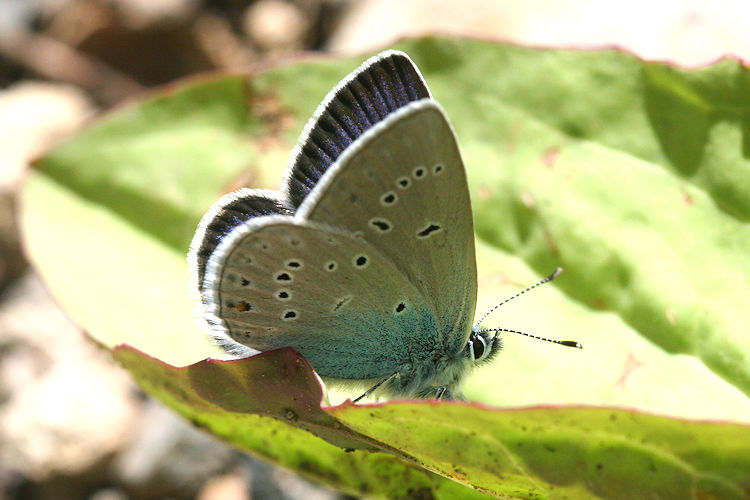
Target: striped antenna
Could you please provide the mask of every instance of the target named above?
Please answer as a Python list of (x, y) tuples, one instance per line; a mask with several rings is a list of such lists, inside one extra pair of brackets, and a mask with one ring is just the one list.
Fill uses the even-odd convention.
[(507, 332), (514, 333), (526, 336), (532, 338), (553, 343), (559, 344), (564, 346), (573, 347), (580, 349), (584, 348), (580, 343), (576, 341), (552, 339), (534, 335), (524, 332), (510, 329), (502, 328), (491, 328), (489, 329), (485, 329), (473, 330), (473, 333), (477, 333), (496, 332), (496, 334), (500, 332)]
[(474, 325), (474, 329), (477, 329), (482, 321), (493, 312), (500, 307), (505, 304), (513, 300), (531, 290), (541, 285), (551, 281), (562, 273), (562, 268), (558, 267), (554, 272), (545, 278), (532, 285), (499, 303), (494, 306), (483, 315), (481, 317)]
[(558, 267), (555, 271), (548, 276), (534, 284), (524, 289), (512, 296), (494, 306), (483, 315), (474, 325), (472, 329), (472, 333), (480, 333), (495, 332), (495, 338), (499, 332), (507, 332), (521, 335), (540, 340), (575, 348), (582, 349), (583, 347), (579, 342), (575, 341), (551, 339), (530, 334), (525, 332), (503, 328), (494, 328), (484, 329), (479, 327), (482, 321), (490, 314), (503, 305), (513, 300), (527, 292), (543, 284), (551, 281), (561, 274), (562, 268)]

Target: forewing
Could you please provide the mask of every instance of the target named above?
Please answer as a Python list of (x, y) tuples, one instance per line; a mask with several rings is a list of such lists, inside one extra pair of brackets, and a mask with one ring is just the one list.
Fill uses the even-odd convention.
[(461, 348), (468, 336), (476, 305), (476, 270), (472, 216), (466, 176), (454, 134), (441, 108), (432, 99), (423, 99), (401, 108), (373, 127), (348, 148), (328, 170), (298, 210), (297, 215), (308, 220), (335, 226), (360, 236), (383, 253), (428, 301), (439, 321), (439, 336), (448, 346)]
[(203, 287), (207, 313), (219, 337), (226, 335), (236, 342), (262, 351), (290, 345), (307, 358), (322, 376), (350, 379), (367, 379), (391, 375), (412, 358), (411, 353), (423, 354), (432, 348), (419, 342), (430, 342), (414, 332), (436, 331), (436, 324), (429, 307), (416, 289), (386, 257), (367, 242), (335, 229), (282, 216), (269, 216), (254, 219), (233, 231), (219, 246), (209, 259)]
[(291, 162), (287, 171), (286, 194), (291, 207), (296, 208), (311, 191), (326, 171), (346, 148), (366, 131), (395, 111), (411, 102), (431, 95), (418, 69), (407, 55), (398, 51), (386, 51), (369, 59), (346, 77), (326, 96), (304, 129), (297, 145), (291, 155)]

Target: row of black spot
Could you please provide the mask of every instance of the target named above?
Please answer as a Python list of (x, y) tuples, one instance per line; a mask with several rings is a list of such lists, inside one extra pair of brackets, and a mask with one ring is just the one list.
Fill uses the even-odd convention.
[[(393, 191), (388, 191), (381, 196), (380, 200), (382, 205), (387, 206), (393, 206), (398, 200), (398, 195)], [(399, 188), (403, 190), (408, 189), (411, 185), (411, 180), (408, 176), (404, 176), (397, 179), (396, 183)], [(412, 174), (415, 179), (423, 179), (427, 172), (427, 167), (419, 166), (414, 169)], [(439, 163), (432, 166), (432, 171), (434, 175), (440, 175), (444, 170), (444, 165)]]
[[(393, 226), (390, 220), (382, 217), (375, 217), (369, 220), (370, 226), (383, 233), (391, 231)], [(396, 194), (392, 191), (388, 191), (382, 195), (380, 199), (383, 206), (392, 206), (397, 202), (398, 198)], [(428, 237), (433, 233), (440, 230), (440, 226), (435, 224), (430, 224), (425, 228), (417, 232), (417, 237), (422, 238)], [(414, 179), (421, 179), (426, 175), (427, 171), (426, 167), (419, 166), (414, 169), (413, 173)], [(397, 184), (403, 189), (407, 189), (411, 183), (410, 178), (405, 176), (397, 179)], [(444, 171), (444, 164), (437, 164), (433, 166), (433, 174), (438, 175)]]
[[(252, 310), (252, 305), (245, 301), (241, 301), (237, 304), (227, 303), (228, 307), (233, 308), (240, 312), (247, 312)], [(289, 320), (293, 320), (297, 318), (297, 312), (293, 310), (285, 310), (282, 314), (281, 319), (285, 321)], [(353, 298), (349, 296), (338, 301), (332, 312), (336, 312), (338, 310)], [(395, 312), (398, 314), (403, 312), (406, 308), (405, 302), (400, 302), (395, 308)], [(289, 292), (282, 290), (276, 293), (280, 297), (283, 295), (289, 297)]]
[[(230, 308), (235, 309), (239, 312), (248, 312), (254, 309), (252, 305), (244, 300), (238, 303), (227, 303), (226, 306)], [(369, 261), (367, 255), (357, 255), (353, 261), (354, 266), (360, 268), (366, 267)], [(280, 283), (293, 281), (293, 276), (285, 271), (276, 273), (275, 280)], [(285, 301), (291, 299), (291, 293), (287, 290), (283, 289), (276, 292), (276, 297), (280, 300)], [(294, 320), (297, 316), (297, 312), (292, 310), (286, 310), (282, 315), (282, 320)], [(339, 265), (334, 261), (329, 261), (326, 265), (326, 271), (334, 271)], [(297, 261), (288, 261), (287, 267), (297, 268), (301, 268), (301, 263)], [(246, 277), (241, 277), (241, 282), (242, 286), (247, 286), (251, 283)]]

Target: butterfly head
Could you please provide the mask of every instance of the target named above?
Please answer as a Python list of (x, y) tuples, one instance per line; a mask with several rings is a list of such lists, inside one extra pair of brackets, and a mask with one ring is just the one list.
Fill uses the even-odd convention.
[(479, 365), (491, 361), (500, 351), (502, 347), (501, 339), (496, 335), (491, 335), (490, 332), (480, 331), (473, 329), (470, 335), (464, 350), (466, 356), (472, 365)]
[[(435, 351), (428, 358), (404, 365), (400, 371), (383, 381), (382, 391), (396, 397), (420, 397), (444, 399), (463, 399), (458, 389), (463, 378), (472, 368), (489, 362), (498, 354), (502, 347), (501, 340), (495, 331), (476, 330), (471, 332), (466, 342), (460, 349), (449, 354), (444, 351)], [(364, 396), (373, 391), (368, 391)]]

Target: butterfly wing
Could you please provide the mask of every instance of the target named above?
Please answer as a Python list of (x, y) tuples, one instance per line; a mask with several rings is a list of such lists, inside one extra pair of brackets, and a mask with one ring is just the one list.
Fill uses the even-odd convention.
[(430, 98), (406, 104), (367, 131), (336, 159), (298, 209), (297, 216), (310, 221), (332, 225), (357, 235), (383, 253), (424, 297), (438, 318), (438, 343), (449, 349), (462, 349), (466, 342), (475, 310), (477, 288), (473, 225), (466, 175), (454, 133), (440, 106)]
[(315, 223), (278, 215), (255, 218), (234, 229), (219, 245), (208, 260), (204, 282), (204, 301), (209, 321), (215, 325), (218, 337), (227, 336), (236, 342), (262, 351), (290, 345), (305, 356), (322, 376), (362, 380), (390, 375), (411, 358), (411, 352), (423, 352), (413, 331), (436, 331), (435, 319), (421, 295), (403, 276), (390, 260), (368, 243), (340, 230)]
[(188, 256), (189, 266), (193, 273), (193, 288), (202, 294), (204, 284), (205, 270), (208, 259), (221, 242), (225, 238), (236, 228), (252, 218), (275, 214), (287, 215), (291, 212), (286, 208), (276, 192), (264, 190), (242, 188), (226, 195), (216, 202), (202, 218), (191, 244)]
[[(204, 217), (191, 247), (190, 260), (203, 313), (220, 343), (231, 353), (244, 353), (242, 346), (263, 350), (290, 345), (302, 353), (322, 376), (356, 379), (390, 376), (407, 363), (424, 359), (444, 343), (455, 350), (464, 348), (476, 302), (476, 275), (471, 211), (465, 175), (453, 132), (440, 107), (429, 98), (430, 94), (416, 66), (402, 52), (389, 51), (368, 60), (331, 91), (309, 122), (292, 154), (285, 181), (284, 196), (247, 189), (223, 198)], [(366, 265), (356, 264), (365, 255)]]
[(291, 154), (286, 179), (286, 195), (291, 207), (297, 208), (316, 185), (326, 171), (346, 149), (366, 131), (395, 111), (411, 102), (431, 96), (429, 90), (417, 67), (404, 52), (390, 50), (381, 53), (367, 60), (356, 70), (351, 73), (329, 92), (306, 125), (297, 144)]

